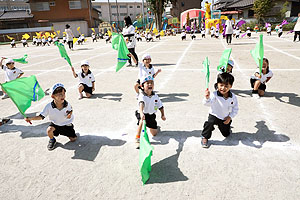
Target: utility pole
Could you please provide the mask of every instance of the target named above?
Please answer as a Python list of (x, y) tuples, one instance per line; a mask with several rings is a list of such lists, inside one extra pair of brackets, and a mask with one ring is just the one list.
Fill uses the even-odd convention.
[[(119, 26), (119, 12), (118, 12), (118, 3), (117, 3), (117, 0), (116, 0), (116, 7), (117, 7), (117, 20), (118, 22), (117, 22), (117, 27), (121, 27)], [(118, 29), (117, 29), (118, 30)], [(119, 31), (118, 32), (119, 32)]]
[(144, 30), (144, 23), (145, 25), (144, 18), (144, 0), (142, 0), (142, 26)]
[(109, 14), (109, 22), (111, 25), (111, 9), (109, 0), (108, 0)]

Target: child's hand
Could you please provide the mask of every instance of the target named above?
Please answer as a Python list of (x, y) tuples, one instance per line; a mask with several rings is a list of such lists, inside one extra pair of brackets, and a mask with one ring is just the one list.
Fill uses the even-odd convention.
[(209, 99), (210, 95), (210, 92), (208, 88), (205, 90), (205, 95), (206, 99)]
[(32, 124), (30, 119), (27, 117), (26, 116), (25, 120), (27, 123)]
[(70, 112), (67, 116), (68, 119), (70, 119), (72, 115), (72, 112)]
[(230, 123), (231, 119), (231, 117), (227, 116), (225, 119), (225, 121), (223, 123), (227, 125), (228, 124)]
[(140, 114), (141, 120), (145, 120), (145, 116), (144, 113), (142, 113)]
[(161, 118), (164, 122), (166, 119), (166, 118), (163, 114), (163, 116), (161, 116)]
[(129, 57), (132, 57), (132, 54), (130, 53), (126, 55)]
[(161, 69), (158, 69), (157, 73), (160, 73), (161, 71)]

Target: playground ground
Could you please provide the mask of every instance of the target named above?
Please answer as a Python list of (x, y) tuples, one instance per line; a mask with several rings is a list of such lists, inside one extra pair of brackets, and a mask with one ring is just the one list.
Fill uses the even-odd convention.
[[(256, 99), (251, 97), (249, 78), (255, 71), (256, 65), (250, 54), (259, 38), (255, 33), (251, 39), (233, 39), (232, 47), (232, 58), (235, 63), (233, 74), (235, 78), (233, 92), (237, 95), (239, 103), (239, 114), (233, 119), (231, 136), (225, 139), (217, 129), (213, 133), (210, 149), (203, 149), (200, 144), (200, 136), (209, 108), (201, 104), (204, 96), (205, 84), (202, 62), (208, 55), (211, 68), (210, 88), (212, 92), (219, 58), (227, 46), (224, 40), (207, 38), (202, 40), (198, 34), (196, 40), (181, 41), (180, 36), (163, 37), (160, 41), (138, 43), (136, 50), (140, 58), (146, 52), (151, 54), (154, 67), (163, 69), (155, 81), (155, 88), (163, 102), (167, 121), (161, 121), (159, 112), (157, 117), (161, 132), (150, 140), (154, 148), (152, 159), (152, 174), (146, 185), (142, 185), (138, 164), (138, 152), (135, 148), (136, 122), (134, 112), (137, 108), (136, 96), (133, 87), (138, 75), (138, 69), (134, 67), (125, 67), (116, 74), (115, 70), (117, 52), (103, 40), (92, 44), (90, 37), (85, 45), (75, 47), (74, 51), (67, 50), (76, 70), (80, 70), (80, 61), (86, 59), (90, 61), (91, 70), (96, 77), (96, 90), (93, 98), (78, 100), (77, 87), (78, 81), (73, 77), (67, 62), (60, 57), (56, 46), (23, 48), (20, 44), (14, 50), (8, 45), (0, 46), (0, 55), (16, 58), (28, 54), (29, 65), (15, 64), (25, 72), (24, 76), (36, 75), (41, 86), (45, 91), (55, 83), (62, 82), (67, 89), (66, 98), (73, 107), (75, 118), (74, 122), (75, 130), (80, 136), (76, 142), (70, 143), (64, 135), (57, 138), (57, 148), (51, 152), (47, 150), (48, 138), (45, 132), (49, 124), (48, 118), (42, 121), (33, 121), (33, 125), (27, 124), (10, 99), (0, 100), (1, 117), (9, 117), (13, 122), (0, 127), (0, 199), (173, 199), (287, 199), (294, 200), (300, 197), (300, 138), (299, 129), (300, 109), (300, 42), (292, 43), (292, 35), (284, 33), (283, 38), (264, 35), (265, 55), (269, 60), (274, 76), (267, 85), (267, 92), (264, 98)], [(48, 94), (44, 99), (32, 105), (27, 111), (28, 116), (37, 115), (51, 99)], [(0, 77), (4, 81), (4, 74), (1, 70)]]

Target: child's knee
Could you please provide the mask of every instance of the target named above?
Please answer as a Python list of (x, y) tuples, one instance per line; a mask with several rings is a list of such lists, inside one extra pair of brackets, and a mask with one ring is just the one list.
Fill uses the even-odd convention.
[(56, 130), (55, 129), (53, 126), (49, 126), (47, 129), (47, 133), (50, 134), (48, 133), (52, 134), (54, 134), (52, 133)]
[(69, 138), (71, 142), (75, 142), (77, 139), (77, 137), (69, 137)]
[(151, 127), (150, 132), (153, 136), (156, 136), (158, 132), (158, 129), (152, 129)]

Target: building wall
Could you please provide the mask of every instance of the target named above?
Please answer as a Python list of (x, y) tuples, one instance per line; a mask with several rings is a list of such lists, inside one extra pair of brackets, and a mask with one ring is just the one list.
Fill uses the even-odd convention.
[(171, 15), (174, 17), (178, 17), (176, 18), (180, 19), (180, 14), (184, 11), (189, 9), (198, 8), (196, 9), (201, 9), (201, 6), (202, 0), (177, 0), (177, 1), (176, 5), (172, 7), (171, 11)]
[(3, 1), (3, 0), (2, 1), (0, 0), (0, 11), (7, 10), (29, 10), (30, 8), (29, 3), (25, 3), (28, 1), (26, 0), (7, 0)]

